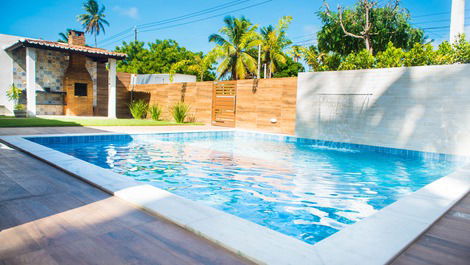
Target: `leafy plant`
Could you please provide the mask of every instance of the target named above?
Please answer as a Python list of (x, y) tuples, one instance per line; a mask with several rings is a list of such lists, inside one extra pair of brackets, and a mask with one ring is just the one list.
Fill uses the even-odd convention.
[(398, 48), (394, 47), (393, 43), (389, 42), (385, 51), (381, 52), (378, 53), (376, 57), (377, 64), (377, 68), (403, 67), (404, 63), (405, 53), (401, 48)]
[(430, 44), (424, 44), (416, 43), (410, 51), (406, 53), (405, 58), (405, 63), (404, 61), (405, 66), (417, 66), (430, 65), (434, 64), (435, 57), (432, 45)]
[(17, 110), (25, 110), (25, 106), (22, 104), (18, 104), (18, 102), (22, 94), (22, 90), (19, 88), (14, 84), (12, 84), (9, 89), (8, 89), (6, 94), (7, 94), (8, 99), (14, 102), (14, 109)]
[(12, 84), (7, 92), (7, 96), (8, 98), (16, 103), (20, 98), (23, 91), (14, 84)]
[(184, 123), (185, 119), (188, 117), (190, 109), (190, 106), (183, 102), (179, 102), (177, 103), (171, 107), (170, 111), (174, 119), (177, 123)]
[(127, 55), (126, 59), (118, 61), (118, 71), (139, 74), (170, 73), (171, 77), (176, 73), (196, 75), (198, 76), (199, 81), (203, 81), (214, 80), (215, 76), (212, 69), (216, 59), (211, 53), (205, 54), (201, 52), (193, 52), (180, 45), (175, 41), (170, 39), (162, 40), (156, 40), (150, 43), (135, 41), (127, 43), (123, 42), (121, 46), (116, 47), (115, 51), (126, 53)]
[(368, 50), (365, 49), (356, 54), (357, 53), (353, 53), (349, 54), (339, 66), (339, 70), (351, 70), (364, 69), (368, 69), (373, 68), (375, 60), (374, 57)]
[(141, 119), (146, 118), (149, 107), (148, 103), (147, 103), (143, 100), (136, 100), (138, 101), (134, 101), (129, 104), (129, 109), (134, 119)]
[(23, 104), (16, 104), (15, 106), (15, 110), (22, 111), (26, 110), (26, 106)]
[(160, 118), (162, 111), (161, 107), (157, 104), (158, 105), (154, 105), (150, 106), (148, 110), (150, 115), (152, 119), (153, 120), (158, 121)]
[(457, 40), (453, 44), (454, 55), (454, 59), (456, 63), (470, 63), (470, 44), (467, 40), (466, 42), (465, 34), (461, 34)]

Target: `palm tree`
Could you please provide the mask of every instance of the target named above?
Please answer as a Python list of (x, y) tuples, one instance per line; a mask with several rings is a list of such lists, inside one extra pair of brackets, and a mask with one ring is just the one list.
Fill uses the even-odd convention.
[(185, 67), (190, 72), (194, 72), (198, 73), (199, 81), (204, 81), (204, 75), (209, 68), (214, 64), (216, 60), (214, 52), (209, 52), (207, 55), (203, 56), (202, 53), (194, 57), (194, 60), (183, 60), (173, 64), (170, 70), (170, 81), (173, 82), (174, 76), (176, 73)]
[(82, 25), (85, 30), (85, 32), (90, 33), (94, 35), (95, 43), (95, 47), (97, 46), (97, 42), (96, 38), (101, 32), (105, 33), (104, 25), (110, 26), (109, 24), (105, 19), (105, 13), (104, 15), (105, 8), (103, 4), (100, 9), (96, 0), (88, 0), (84, 3), (83, 7), (86, 13), (78, 16), (77, 19)]
[(257, 64), (256, 59), (250, 54), (254, 54), (254, 50), (260, 42), (259, 34), (256, 31), (258, 25), (254, 25), (244, 17), (239, 18), (235, 18), (231, 16), (224, 17), (225, 26), (218, 31), (222, 34), (213, 34), (209, 36), (209, 42), (215, 42), (217, 45), (212, 52), (214, 53), (216, 58), (222, 60), (217, 70), (219, 73), (219, 78), (231, 76), (229, 77), (234, 80), (243, 79), (250, 75), (252, 75), (256, 72)]
[(72, 30), (69, 28), (67, 28), (65, 32), (60, 32), (59, 34), (60, 40), (59, 38), (57, 42), (66, 43), (68, 43), (68, 38), (69, 32)]
[(293, 18), (289, 16), (285, 16), (280, 19), (278, 25), (275, 27), (271, 25), (261, 28), (262, 44), (262, 49), (263, 53), (262, 58), (263, 63), (267, 65), (268, 71), (267, 77), (271, 78), (272, 74), (276, 71), (276, 65), (282, 64), (286, 64), (286, 56), (284, 53), (285, 48), (292, 43), (287, 37), (286, 31)]

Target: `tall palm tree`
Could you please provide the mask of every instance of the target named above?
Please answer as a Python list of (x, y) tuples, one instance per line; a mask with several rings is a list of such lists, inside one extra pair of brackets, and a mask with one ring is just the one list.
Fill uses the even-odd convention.
[(58, 42), (67, 43), (68, 43), (68, 38), (69, 32), (72, 30), (69, 28), (67, 28), (65, 32), (61, 32), (58, 34), (60, 38), (59, 37)]
[(93, 34), (95, 42), (95, 48), (97, 45), (97, 35), (99, 35), (101, 31), (105, 34), (105, 25), (109, 26), (108, 20), (105, 20), (105, 13), (104, 15), (105, 8), (103, 4), (100, 9), (96, 0), (88, 0), (84, 3), (83, 7), (86, 12), (85, 14), (78, 15), (77, 19), (82, 25), (85, 30), (85, 32)]
[(252, 55), (257, 46), (260, 42), (259, 34), (256, 31), (258, 25), (254, 25), (244, 17), (239, 18), (235, 18), (231, 16), (224, 17), (225, 26), (218, 31), (222, 34), (213, 34), (209, 36), (209, 42), (213, 42), (217, 44), (213, 51), (217, 58), (222, 60), (217, 70), (219, 73), (219, 78), (225, 77), (229, 77), (234, 80), (243, 79), (250, 75), (252, 75), (256, 72), (257, 64), (256, 60)]
[(278, 25), (275, 27), (271, 25), (261, 28), (262, 44), (262, 53), (263, 51), (262, 59), (263, 63), (267, 65), (268, 71), (267, 77), (271, 78), (272, 74), (276, 71), (277, 65), (286, 63), (286, 56), (284, 52), (285, 48), (292, 43), (287, 37), (286, 31), (293, 18), (289, 16), (285, 16), (280, 19)]

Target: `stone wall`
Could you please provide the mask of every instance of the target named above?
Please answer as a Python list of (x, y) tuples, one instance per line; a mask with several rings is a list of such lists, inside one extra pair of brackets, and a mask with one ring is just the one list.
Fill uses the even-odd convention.
[[(69, 64), (70, 54), (62, 52), (36, 49), (37, 54), (36, 71), (36, 79), (37, 85), (36, 89), (39, 91), (44, 91), (47, 89), (54, 92), (65, 92), (64, 85), (64, 76)], [(17, 49), (9, 55), (13, 58), (13, 81), (20, 89), (25, 90), (26, 88), (26, 80), (25, 49)], [(57, 102), (51, 103), (50, 102), (46, 105), (39, 103), (48, 100), (44, 100), (44, 97), (54, 97), (55, 95), (50, 96), (37, 93), (37, 114), (42, 115), (60, 115), (64, 114), (64, 106)], [(90, 58), (86, 58), (85, 66), (92, 80), (92, 90), (91, 97), (93, 101), (93, 106), (96, 107), (97, 89), (97, 63)], [(85, 114), (92, 115), (88, 110)]]
[(417, 67), (311, 73), (299, 73), (297, 100), (296, 134), (302, 137), (343, 142), (452, 154), (468, 155), (470, 151), (470, 75), (470, 64), (465, 65), (429, 66)]
[[(37, 54), (36, 71), (36, 76), (37, 90), (44, 90), (48, 88), (52, 91), (63, 91), (63, 77), (68, 65), (68, 60), (66, 54), (62, 53), (63, 52), (36, 49)], [(13, 80), (16, 86), (22, 89), (26, 89), (26, 74), (25, 49), (18, 49), (11, 53), (13, 60)]]

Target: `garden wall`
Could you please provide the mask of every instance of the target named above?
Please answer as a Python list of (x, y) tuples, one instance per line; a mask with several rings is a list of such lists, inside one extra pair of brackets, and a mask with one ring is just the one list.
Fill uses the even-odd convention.
[[(291, 78), (278, 78), (254, 80), (238, 80), (237, 82), (236, 127), (245, 129), (256, 130), (267, 132), (289, 134), (294, 134), (295, 129), (297, 80), (296, 76)], [(273, 124), (270, 120), (274, 118), (278, 121)]]
[[(293, 134), (295, 127), (295, 110), (297, 78), (279, 78), (255, 80), (241, 80), (237, 81), (236, 115), (236, 120), (235, 124), (236, 128), (256, 130), (267, 132)], [(145, 99), (151, 104), (158, 104), (163, 107), (163, 119), (172, 119), (168, 110), (170, 106), (182, 100), (191, 106), (192, 111), (191, 115), (195, 117), (196, 121), (211, 125), (212, 107), (212, 100), (213, 82), (202, 82), (141, 85), (134, 85), (133, 99)], [(274, 117), (278, 121), (274, 123), (270, 122)]]
[(300, 73), (298, 82), (296, 134), (301, 137), (399, 148), (453, 154), (470, 154), (470, 65), (466, 65), (431, 66), (417, 67), (313, 73)]
[(169, 110), (171, 106), (180, 101), (183, 101), (191, 106), (191, 116), (195, 118), (195, 121), (207, 124), (211, 123), (212, 91), (213, 82), (193, 82), (189, 83), (158, 84), (138, 85), (134, 85), (134, 89), (133, 96), (134, 100), (139, 99), (143, 99), (151, 104), (158, 104), (163, 108), (162, 118), (166, 120), (172, 120)]

